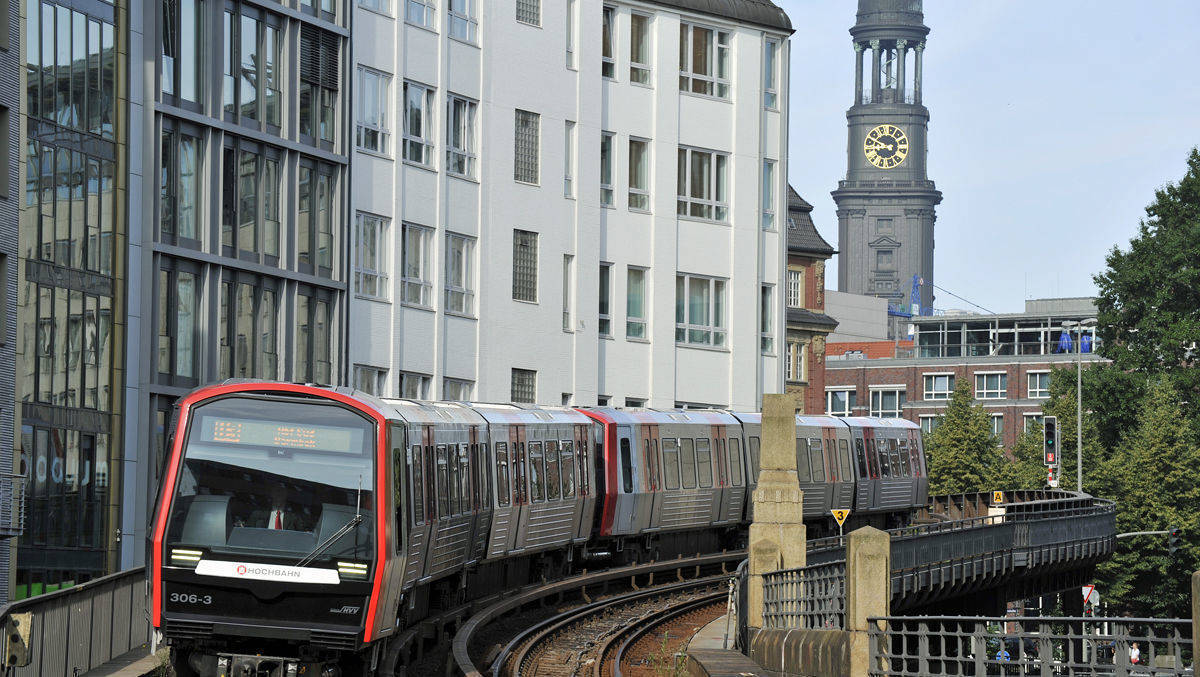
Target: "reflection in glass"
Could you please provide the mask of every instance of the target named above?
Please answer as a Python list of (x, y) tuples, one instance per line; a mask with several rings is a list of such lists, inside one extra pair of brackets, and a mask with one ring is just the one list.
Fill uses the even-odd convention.
[(195, 369), (194, 350), (196, 300), (195, 275), (188, 272), (178, 272), (177, 278), (176, 343), (176, 356), (175, 375), (193, 378)]

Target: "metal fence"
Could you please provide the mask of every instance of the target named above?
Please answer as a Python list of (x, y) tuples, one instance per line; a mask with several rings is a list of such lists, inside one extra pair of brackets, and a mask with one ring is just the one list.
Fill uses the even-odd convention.
[(844, 560), (800, 568), (776, 571), (766, 574), (763, 579), (764, 608), (764, 627), (776, 629), (843, 629), (845, 624), (846, 562)]
[(0, 609), (0, 623), (3, 629), (2, 637), (4, 674), (11, 677), (58, 677), (80, 675), (132, 650), (147, 646), (149, 639), (149, 624), (146, 605), (146, 583), (144, 567), (113, 574), (73, 587), (11, 603)]
[(1009, 676), (1112, 675), (1116, 677), (1148, 675), (1193, 675), (1193, 655), (1190, 620), (1167, 619), (1024, 617), (887, 617), (870, 619), (870, 676), (943, 675), (1002, 675)]

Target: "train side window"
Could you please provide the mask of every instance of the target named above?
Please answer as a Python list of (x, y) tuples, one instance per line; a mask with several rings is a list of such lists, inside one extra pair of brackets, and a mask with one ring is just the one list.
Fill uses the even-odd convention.
[(760, 438), (755, 436), (749, 438), (749, 448), (751, 477), (756, 485), (760, 470)]
[(809, 438), (809, 452), (813, 482), (825, 482), (826, 480), (821, 440), (816, 438)]
[(678, 445), (677, 439), (662, 439), (662, 449), (664, 472), (664, 482), (666, 490), (677, 490), (680, 486), (680, 467)]
[(853, 476), (852, 463), (850, 459), (849, 446), (848, 442), (843, 439), (837, 440), (843, 476), (843, 481), (849, 482), (853, 480)]
[(731, 438), (728, 440), (729, 454), (729, 466), (731, 482), (732, 486), (740, 487), (743, 483), (743, 462), (740, 449), (740, 440), (736, 438)]
[(590, 470), (588, 448), (588, 442), (585, 436), (580, 442), (579, 447), (579, 468), (580, 476), (579, 483), (581, 496), (588, 496), (590, 491)]
[(541, 502), (545, 499), (544, 482), (543, 452), (541, 442), (529, 442), (527, 447), (528, 453), (530, 496), (531, 502)]
[(825, 455), (827, 463), (827, 477), (830, 482), (839, 482), (840, 472), (838, 466), (838, 461), (834, 439), (825, 439)]
[(559, 452), (558, 441), (545, 441), (546, 494), (547, 500), (557, 500), (560, 496), (561, 479), (559, 469)]
[(797, 438), (796, 442), (797, 474), (799, 483), (808, 483), (812, 482), (812, 471), (809, 456), (807, 452), (808, 443), (805, 438)]
[(628, 438), (620, 438), (620, 461), (622, 477), (622, 488), (625, 493), (633, 493), (634, 488), (633, 483), (632, 462), (630, 446), (630, 442)]
[(459, 505), (458, 514), (464, 514), (470, 511), (472, 507), (471, 502), (471, 485), (469, 457), (469, 449), (468, 445), (458, 445), (458, 493)]
[(899, 477), (903, 476), (902, 468), (897, 454), (895, 440), (885, 438), (882, 442), (887, 451), (891, 469), (892, 477)]
[(697, 477), (700, 488), (711, 488), (713, 485), (713, 471), (712, 456), (709, 439), (696, 439)]
[(489, 468), (491, 467), (489, 449), (487, 443), (480, 443), (478, 446), (479, 453), (477, 457), (479, 464), (478, 476), (480, 477), (481, 485), (480, 494), (481, 508), (490, 509), (492, 505), (492, 478)]
[(856, 458), (859, 471), (859, 475), (861, 479), (867, 479), (873, 476), (869, 469), (862, 439), (855, 438), (854, 441), (856, 452)]
[(565, 440), (561, 442), (561, 459), (562, 495), (564, 499), (575, 497), (575, 470), (573, 444), (570, 440)]
[(422, 449), (420, 445), (412, 445), (409, 454), (408, 463), (411, 477), (410, 481), (411, 493), (412, 525), (417, 526), (424, 524), (425, 520), (425, 487), (424, 474), (422, 468)]
[(920, 453), (919, 447), (915, 442), (910, 440), (905, 442), (908, 450), (913, 471), (913, 477), (921, 477), (923, 473), (921, 466)]
[(448, 465), (446, 445), (436, 445), (437, 501), (439, 518), (448, 516), (450, 513)]
[(681, 464), (682, 486), (686, 489), (691, 489), (696, 487), (696, 468), (695, 445), (693, 439), (682, 439), (681, 444), (682, 449), (681, 456)]
[(494, 449), (496, 457), (496, 471), (497, 481), (496, 494), (499, 507), (506, 507), (510, 505), (510, 497), (509, 493), (510, 485), (507, 443), (501, 442), (494, 443)]

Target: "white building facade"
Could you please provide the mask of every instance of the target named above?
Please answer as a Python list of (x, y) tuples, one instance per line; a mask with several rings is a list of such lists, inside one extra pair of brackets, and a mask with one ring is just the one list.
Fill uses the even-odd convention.
[(763, 393), (782, 392), (782, 276), (785, 255), (789, 20), (767, 0), (619, 2), (592, 0), (389, 0), (359, 0), (353, 22), (355, 140), (350, 191), (355, 217), (348, 343), (354, 386), (388, 396), (550, 404), (651, 406), (702, 405), (757, 409)]

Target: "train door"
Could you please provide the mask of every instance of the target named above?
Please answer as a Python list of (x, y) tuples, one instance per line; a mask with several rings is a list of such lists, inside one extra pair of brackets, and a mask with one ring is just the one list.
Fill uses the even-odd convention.
[(421, 487), (420, 496), (422, 501), (413, 505), (414, 513), (420, 518), (420, 524), (415, 526), (410, 534), (410, 548), (413, 558), (408, 565), (414, 581), (428, 575), (428, 561), (437, 524), (437, 504), (435, 472), (433, 461), (433, 425), (423, 425), (415, 431), (411, 427), (409, 432), (410, 480), (413, 487)]
[(390, 489), (388, 496), (380, 497), (380, 506), (395, 519), (389, 519), (391, 539), (385, 540), (384, 546), (390, 549), (386, 567), (383, 572), (383, 586), (380, 592), (380, 612), (383, 618), (396, 618), (400, 595), (404, 585), (407, 557), (408, 535), (410, 528), (411, 515), (408, 503), (407, 443), (404, 426), (392, 422), (388, 427), (388, 446), (390, 451), (387, 468), (381, 468), (379, 472), (386, 472), (386, 481)]
[(642, 432), (642, 466), (644, 470), (641, 486), (647, 493), (647, 500), (640, 502), (649, 509), (645, 516), (645, 523), (649, 529), (656, 529), (661, 526), (662, 508), (664, 498), (659, 459), (660, 452), (659, 447), (660, 437), (658, 425), (648, 424), (639, 425)]
[(827, 475), (830, 479), (832, 494), (831, 509), (848, 509), (852, 508), (854, 485), (854, 477), (849, 455), (848, 445), (842, 440), (843, 444), (839, 446), (837, 438), (837, 429), (832, 427), (821, 428), (825, 449), (825, 454), (829, 470)]
[(489, 556), (498, 557), (505, 555), (513, 548), (517, 522), (519, 518), (519, 492), (516, 487), (517, 478), (515, 457), (516, 453), (515, 447), (507, 435), (507, 427), (492, 426), (492, 430), (498, 434), (493, 438), (491, 447), (494, 460), (492, 466), (495, 476), (493, 510), (491, 522)]
[(514, 509), (512, 550), (522, 550), (525, 546), (525, 535), (527, 531), (531, 508), (528, 482), (526, 436), (525, 425), (513, 424), (509, 426), (510, 450), (510, 462), (515, 470), (513, 488), (514, 497), (513, 502)]
[(714, 484), (714, 501), (712, 509), (712, 514), (715, 522), (720, 523), (727, 522), (730, 518), (730, 507), (728, 501), (731, 492), (729, 488), (729, 475), (726, 439), (726, 427), (722, 425), (713, 425), (711, 428), (712, 432), (714, 461), (716, 476)]
[(639, 521), (636, 508), (637, 490), (635, 467), (635, 440), (631, 426), (619, 424), (616, 428), (617, 434), (617, 475), (616, 500), (613, 527), (615, 533), (626, 534), (638, 533), (645, 525), (645, 521)]
[(485, 470), (491, 466), (484, 461), (486, 446), (481, 443), (481, 426), (473, 425), (469, 427), (468, 440), (468, 448), (470, 502), (468, 509), (471, 516), (471, 548), (466, 559), (474, 561), (482, 560), (486, 555), (488, 531), (490, 526), (491, 506), (489, 487), (490, 487), (490, 473)]
[(923, 452), (921, 436), (918, 430), (909, 429), (907, 434), (909, 441), (909, 449), (916, 487), (916, 505), (923, 506), (928, 503), (928, 484), (927, 469), (925, 465), (925, 456)]
[[(588, 438), (587, 425), (575, 424), (570, 427), (572, 439), (572, 455), (570, 479), (572, 486), (572, 496), (577, 506), (576, 519), (572, 538), (577, 541), (585, 540), (588, 535), (587, 530), (592, 518), (592, 501), (588, 493)], [(564, 451), (564, 493), (566, 489), (566, 484), (568, 477), (566, 469), (566, 451)]]
[(878, 481), (878, 473), (875, 462), (867, 452), (862, 428), (855, 427), (850, 429), (851, 444), (855, 458), (857, 474), (855, 506), (855, 512), (865, 513), (872, 510), (874, 506), (875, 487)]

